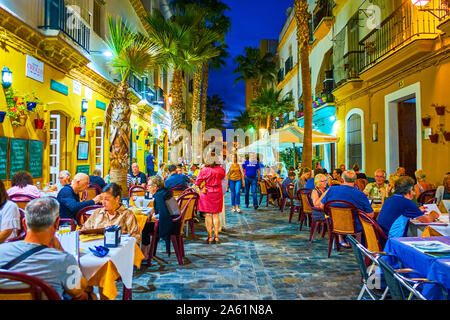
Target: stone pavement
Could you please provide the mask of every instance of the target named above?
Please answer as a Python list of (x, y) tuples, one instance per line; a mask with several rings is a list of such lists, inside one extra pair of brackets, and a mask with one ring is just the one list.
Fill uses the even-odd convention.
[[(221, 244), (205, 244), (207, 235), (203, 220), (195, 225), (197, 240), (192, 240), (190, 233), (184, 242), (185, 254), (184, 265), (178, 265), (173, 249), (170, 257), (165, 254), (165, 241), (160, 241), (156, 257), (150, 266), (144, 266), (135, 271), (133, 283), (133, 300), (175, 299), (242, 300), (250, 299), (255, 300), (335, 299), (344, 300), (355, 299), (360, 289), (360, 275), (352, 249), (341, 249), (340, 253), (333, 249), (330, 259), (327, 257), (328, 243), (328, 234), (323, 240), (318, 234), (313, 242), (309, 242), (309, 228), (305, 226), (300, 233), (297, 217), (293, 217), (292, 224), (288, 224), (289, 208), (282, 214), (278, 208), (271, 206), (267, 209), (264, 204), (258, 210), (242, 208), (242, 213), (231, 213), (230, 194), (226, 193), (226, 202), (227, 209), (226, 228), (219, 236)], [(118, 285), (119, 293), (122, 288)], [(117, 299), (121, 299), (120, 293)]]

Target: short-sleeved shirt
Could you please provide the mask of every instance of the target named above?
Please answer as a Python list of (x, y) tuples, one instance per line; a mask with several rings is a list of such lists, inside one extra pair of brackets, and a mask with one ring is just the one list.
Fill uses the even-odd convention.
[(308, 189), (313, 190), (315, 187), (314, 178), (309, 178), (311, 179), (308, 179), (304, 187), (306, 189)]
[(402, 195), (396, 193), (385, 201), (377, 219), (377, 222), (384, 231), (387, 236), (391, 227), (395, 220), (402, 215), (409, 218), (415, 218), (423, 215), (424, 214), (412, 200), (406, 198)]
[[(81, 281), (82, 274), (75, 257), (66, 252), (51, 248), (45, 248), (42, 250), (33, 254), (21, 262), (10, 268), (9, 271), (24, 273), (38, 278), (46, 282), (50, 285), (62, 296), (64, 290), (71, 290)], [(3, 266), (27, 251), (39, 245), (22, 241), (16, 241), (0, 244), (0, 266)], [(0, 287), (6, 286), (11, 287), (11, 281), (2, 279), (0, 281)]]
[(260, 163), (256, 161), (252, 161), (246, 160), (242, 167), (245, 171), (245, 176), (249, 178), (254, 178), (258, 177), (258, 175), (257, 171), (260, 170)]
[(3, 206), (0, 210), (0, 231), (8, 230), (9, 229), (14, 229), (10, 235), (6, 240), (17, 236), (17, 232), (20, 228), (20, 213), (17, 204), (12, 201), (7, 200)]
[(381, 189), (384, 188), (387, 192), (387, 185), (384, 183), (380, 186), (377, 185), (376, 182), (374, 182), (367, 184), (367, 185), (363, 191), (368, 193), (368, 198), (373, 200), (376, 202), (381, 202), (382, 198), (382, 194)]
[[(349, 202), (353, 204), (362, 211), (366, 213), (372, 213), (373, 210), (366, 195), (355, 187), (346, 185), (339, 185), (337, 186), (330, 187), (324, 196), (321, 201), (323, 205), (324, 204), (329, 201), (336, 200), (341, 200)], [(356, 219), (357, 231), (362, 231), (362, 227), (358, 219)]]
[(130, 178), (131, 176), (132, 184), (137, 185), (145, 184), (147, 183), (147, 179), (146, 175), (142, 172), (140, 172), (136, 175), (134, 175), (133, 173), (129, 174)]

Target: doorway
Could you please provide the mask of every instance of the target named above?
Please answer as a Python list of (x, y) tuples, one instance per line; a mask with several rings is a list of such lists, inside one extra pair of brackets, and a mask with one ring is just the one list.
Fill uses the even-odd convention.
[(399, 102), (397, 107), (398, 127), (398, 142), (399, 162), (399, 166), (404, 167), (407, 175), (414, 178), (414, 173), (417, 169), (417, 133), (416, 110), (416, 101), (415, 97), (411, 99)]
[(60, 169), (60, 165), (61, 135), (60, 136), (61, 128), (61, 116), (58, 114), (50, 114), (50, 142), (49, 163), (50, 175), (49, 179), (49, 183), (53, 185), (57, 182), (59, 175)]
[(420, 82), (418, 82), (391, 93), (385, 96), (385, 143), (386, 171), (388, 175), (396, 172), (398, 167), (405, 167), (407, 174), (414, 178), (414, 171), (422, 168), (422, 149), (421, 124), (421, 93)]

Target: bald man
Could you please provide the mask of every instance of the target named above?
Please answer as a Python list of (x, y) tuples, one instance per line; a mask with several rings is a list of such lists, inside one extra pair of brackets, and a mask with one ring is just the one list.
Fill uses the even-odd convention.
[(60, 205), (60, 218), (70, 218), (75, 219), (77, 212), (83, 208), (93, 205), (97, 204), (101, 204), (101, 198), (99, 194), (92, 200), (80, 202), (79, 195), (80, 192), (84, 192), (89, 186), (89, 176), (83, 173), (77, 173), (74, 177), (70, 185), (66, 185), (58, 192), (57, 199)]

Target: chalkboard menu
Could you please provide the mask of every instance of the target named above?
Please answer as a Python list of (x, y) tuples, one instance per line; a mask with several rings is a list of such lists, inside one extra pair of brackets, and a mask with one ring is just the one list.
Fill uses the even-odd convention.
[(0, 179), (2, 180), (6, 180), (7, 176), (7, 154), (8, 142), (8, 138), (4, 137), (0, 137)]
[(25, 171), (27, 166), (27, 140), (19, 139), (10, 139), (10, 155), (9, 159), (10, 173), (10, 179), (17, 171)]
[(78, 165), (76, 169), (76, 173), (84, 173), (88, 175), (89, 175), (90, 170), (90, 166), (88, 165)]
[(28, 166), (28, 170), (34, 179), (35, 178), (41, 178), (42, 176), (43, 151), (43, 141), (29, 140), (29, 149)]

